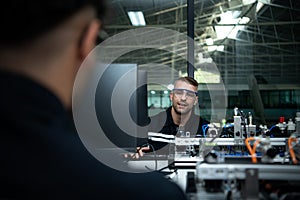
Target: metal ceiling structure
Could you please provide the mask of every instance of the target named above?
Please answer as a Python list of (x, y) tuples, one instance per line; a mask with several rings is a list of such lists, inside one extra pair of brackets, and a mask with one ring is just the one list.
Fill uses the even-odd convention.
[[(300, 88), (300, 1), (296, 0), (194, 0), (194, 40), (196, 44), (200, 46), (203, 54), (203, 58), (211, 58), (218, 68), (222, 79), (226, 86), (241, 84), (239, 85), (247, 84), (247, 76), (251, 74), (255, 75), (259, 84), (287, 85)], [(137, 28), (132, 26), (128, 17), (127, 11), (132, 10), (138, 10), (144, 13), (147, 27), (165, 28), (174, 30), (183, 34), (187, 34), (187, 0), (112, 0), (110, 3), (110, 10), (107, 17), (102, 35), (105, 39), (125, 31)], [(155, 63), (158, 65), (167, 65), (179, 71), (186, 72), (187, 61), (182, 59), (181, 55), (186, 53), (188, 46), (177, 45), (174, 40), (175, 52), (170, 52), (146, 47), (141, 44), (141, 49), (130, 52), (118, 58), (115, 62), (124, 63), (136, 63), (147, 68), (153, 67), (148, 63)], [(242, 27), (233, 38), (228, 35), (218, 40), (216, 30), (219, 27), (229, 27), (233, 30), (236, 27)], [(228, 11), (235, 14), (235, 19), (249, 18), (247, 22), (239, 21), (235, 23), (219, 23), (222, 19), (222, 15)], [(201, 52), (195, 52), (195, 68), (199, 61), (197, 56)], [(207, 44), (207, 38), (213, 38), (214, 44)], [(155, 82), (155, 74), (151, 74), (150, 79)], [(222, 46), (222, 51), (216, 48)], [(258, 8), (258, 3), (262, 6)], [(212, 46), (214, 50), (209, 50)], [(164, 76), (170, 76), (169, 73)], [(163, 73), (158, 75), (163, 76)]]

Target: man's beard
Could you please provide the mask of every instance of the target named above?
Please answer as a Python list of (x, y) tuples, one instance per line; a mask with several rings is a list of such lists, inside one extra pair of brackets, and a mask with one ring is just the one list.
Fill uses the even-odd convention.
[(192, 111), (193, 107), (191, 109), (187, 109), (185, 112), (181, 112), (177, 110), (177, 107), (173, 105), (174, 110), (176, 114), (181, 115), (186, 115), (190, 113)]

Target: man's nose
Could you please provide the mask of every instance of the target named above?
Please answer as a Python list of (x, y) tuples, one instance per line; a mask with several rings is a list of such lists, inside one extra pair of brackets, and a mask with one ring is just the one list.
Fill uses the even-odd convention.
[(186, 94), (187, 96), (186, 92), (184, 92), (181, 97), (181, 99), (186, 100), (187, 97)]

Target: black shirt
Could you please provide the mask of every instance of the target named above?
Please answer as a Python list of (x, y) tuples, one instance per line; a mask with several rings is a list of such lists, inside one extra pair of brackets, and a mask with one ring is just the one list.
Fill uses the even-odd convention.
[[(161, 133), (169, 135), (176, 135), (178, 131), (179, 127), (178, 125), (174, 123), (171, 113), (171, 111), (172, 107), (170, 107), (165, 111), (161, 112), (151, 118), (151, 122), (149, 126), (149, 132), (154, 132)], [(206, 120), (199, 116), (194, 114), (194, 112), (193, 111), (189, 119), (183, 129), (186, 132), (190, 132), (190, 137), (199, 137), (203, 136), (202, 126), (209, 123), (210, 122)], [(167, 143), (148, 140), (149, 144), (151, 144), (155, 151), (156, 150), (163, 148)]]
[(186, 199), (185, 195), (178, 185), (168, 180), (161, 174), (155, 172), (140, 174), (130, 174), (112, 169), (103, 164), (93, 157), (86, 149), (82, 143), (75, 129), (71, 116), (56, 96), (44, 87), (24, 77), (10, 74), (0, 73), (0, 86), (1, 90), (0, 113), (0, 199), (131, 199)]

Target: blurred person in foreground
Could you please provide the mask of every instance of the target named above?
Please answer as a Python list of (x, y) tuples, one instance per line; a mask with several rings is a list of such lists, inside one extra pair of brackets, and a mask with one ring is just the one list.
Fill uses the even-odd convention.
[(21, 1), (12, 0), (3, 2), (1, 7), (0, 68), (0, 84), (1, 90), (0, 111), (1, 134), (0, 147), (0, 199), (140, 199), (186, 199), (185, 195), (179, 186), (169, 181), (160, 174), (155, 172), (143, 174), (131, 174), (111, 169), (94, 158), (83, 145), (74, 127), (73, 121), (69, 113), (71, 108), (72, 90), (76, 74), (81, 64), (85, 58), (94, 47), (105, 10), (105, 5), (104, 1), (88, 0), (84, 1), (74, 0), (67, 0)]

